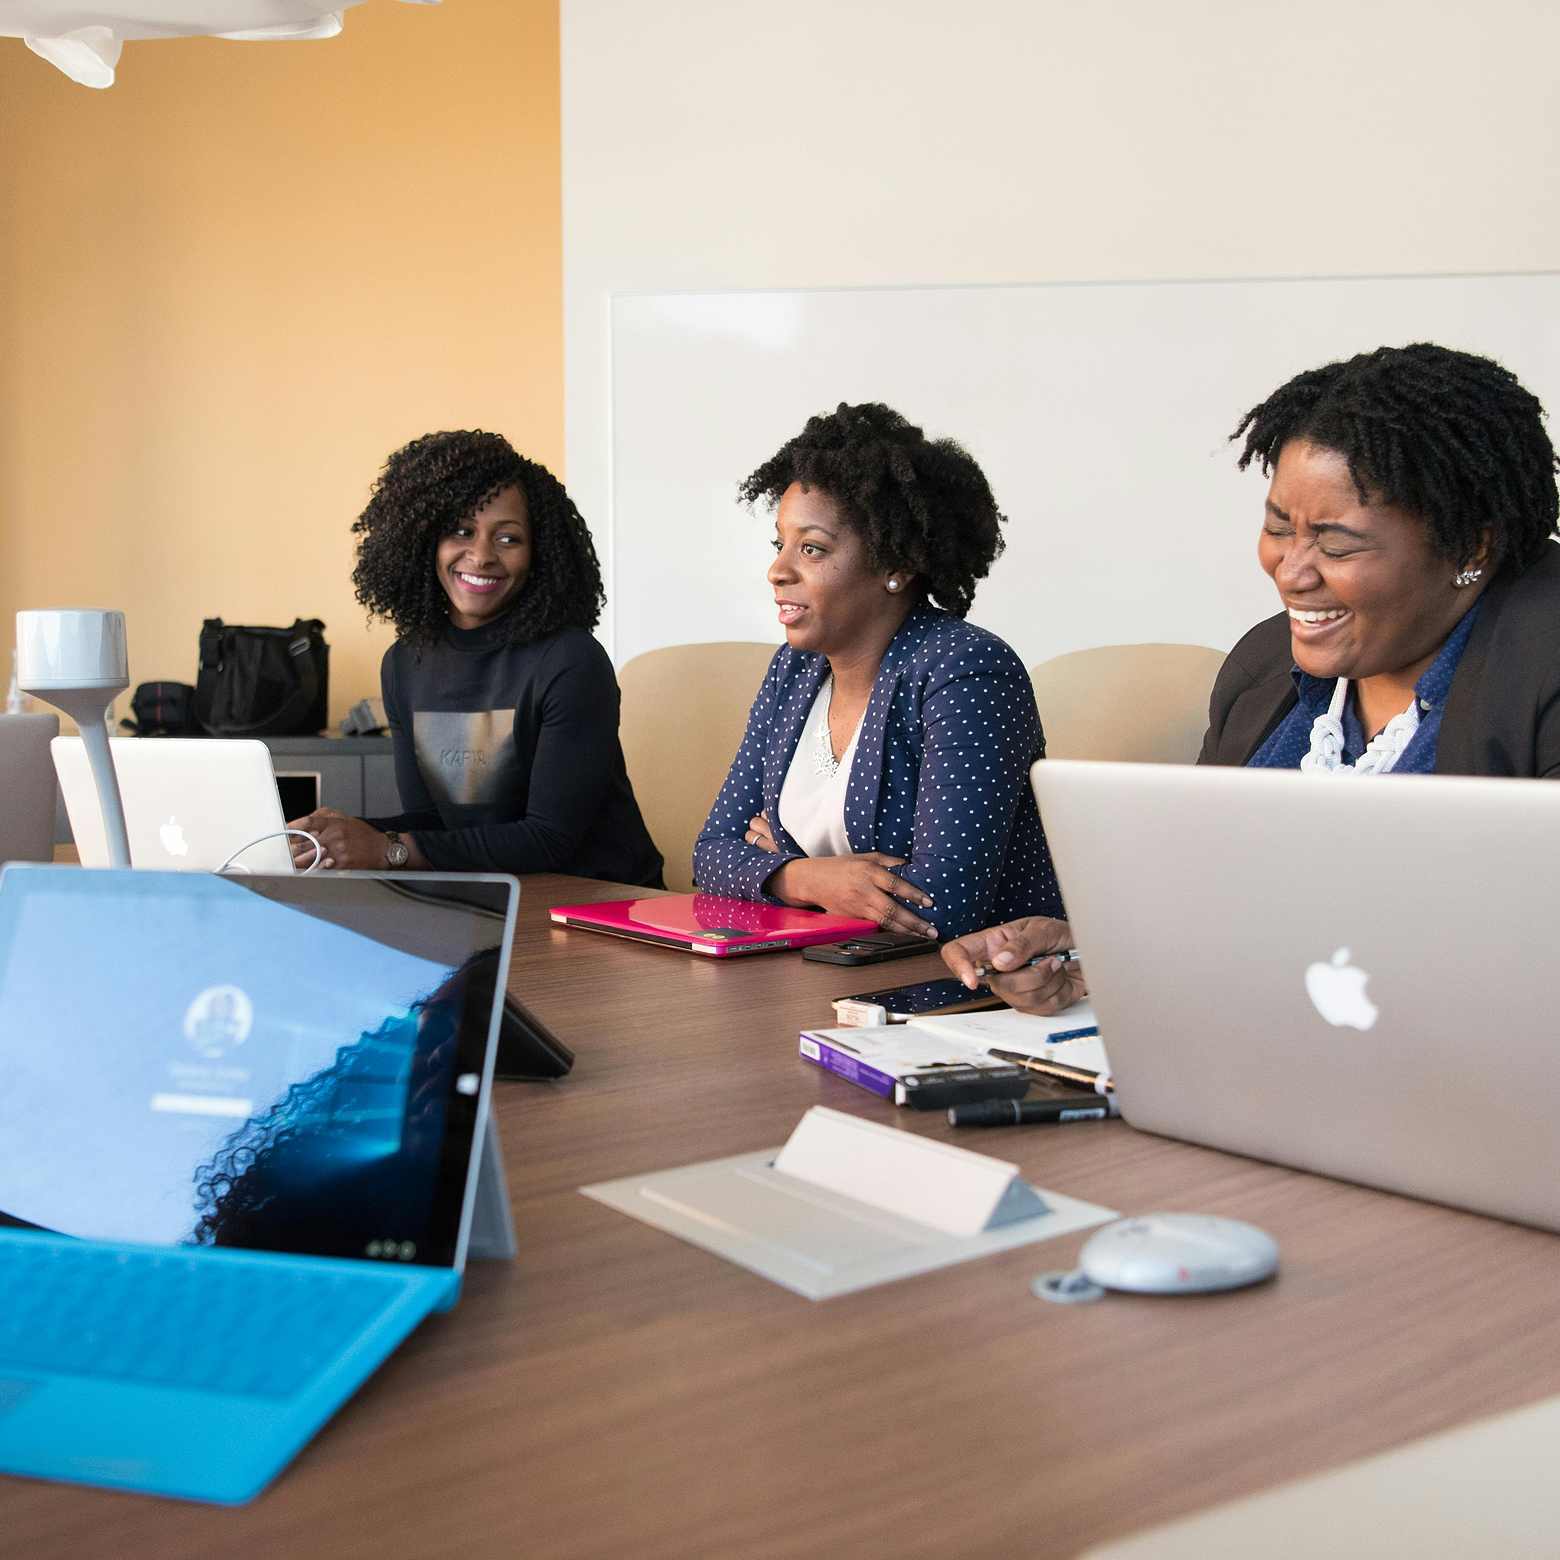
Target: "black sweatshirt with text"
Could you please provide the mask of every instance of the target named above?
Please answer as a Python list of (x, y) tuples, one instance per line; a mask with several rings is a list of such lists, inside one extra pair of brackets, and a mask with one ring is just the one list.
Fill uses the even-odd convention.
[(401, 815), (368, 820), (374, 827), (410, 833), (434, 868), (457, 871), (556, 872), (653, 887), (662, 886), (662, 858), (650, 838), (628, 779), (619, 736), (619, 690), (608, 654), (587, 630), (572, 627), (519, 647), (501, 643), (499, 624), (466, 630), (448, 627), (439, 644), (417, 648), (399, 640), (385, 655), (381, 669), (382, 694), (393, 743)]

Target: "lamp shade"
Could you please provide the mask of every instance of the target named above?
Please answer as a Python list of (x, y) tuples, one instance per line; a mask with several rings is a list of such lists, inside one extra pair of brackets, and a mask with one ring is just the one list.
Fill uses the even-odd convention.
[(128, 685), (128, 655), (124, 613), (116, 610), (59, 609), (18, 611), (17, 617), (17, 681), (24, 692), (44, 694), (67, 689), (121, 690)]
[[(363, 0), (181, 0), (0, 0), (0, 36), (24, 37), (28, 47), (82, 85), (101, 89), (113, 85), (124, 41), (191, 36), (215, 36), (243, 41), (323, 39), (342, 31), (341, 13)], [(435, 0), (406, 0), (410, 3), (439, 3)]]

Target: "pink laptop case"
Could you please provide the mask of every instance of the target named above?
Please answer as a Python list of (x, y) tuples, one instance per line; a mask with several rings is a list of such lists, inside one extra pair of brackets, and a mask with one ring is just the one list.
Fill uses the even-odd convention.
[(783, 950), (876, 933), (876, 924), (867, 920), (707, 894), (673, 894), (635, 899), (550, 907), (553, 923), (663, 944), (714, 957)]

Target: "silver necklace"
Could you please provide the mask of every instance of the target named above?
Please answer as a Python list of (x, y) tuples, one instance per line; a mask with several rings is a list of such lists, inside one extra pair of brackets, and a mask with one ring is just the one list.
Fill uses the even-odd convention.
[(823, 717), (819, 724), (816, 743), (813, 756), (813, 768), (816, 775), (826, 778), (833, 778), (838, 775), (841, 765), (841, 759), (835, 756), (830, 731), (830, 719), (833, 681), (832, 674), (825, 681), (823, 691)]

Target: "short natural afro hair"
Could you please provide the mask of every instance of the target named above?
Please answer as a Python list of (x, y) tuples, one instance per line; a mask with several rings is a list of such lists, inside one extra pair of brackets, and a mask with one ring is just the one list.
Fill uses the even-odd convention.
[(804, 429), (739, 485), (743, 501), (776, 504), (792, 482), (821, 490), (834, 500), (865, 541), (873, 569), (905, 568), (913, 572), (925, 594), (954, 616), (967, 616), (978, 583), (1005, 546), (999, 527), (1005, 522), (979, 464), (952, 439), (929, 440), (919, 428), (882, 403), (840, 404), (833, 413), (811, 416)]
[(500, 640), (511, 645), (530, 642), (567, 627), (593, 628), (605, 603), (599, 565), (589, 530), (563, 486), (545, 467), (519, 454), (500, 434), (463, 430), (429, 433), (391, 453), (352, 532), (361, 538), (353, 577), (357, 598), (373, 615), (389, 620), (402, 639), (424, 646), (438, 641), (448, 622), (448, 598), (436, 575), (436, 553), (440, 540), (507, 487), (517, 486), (525, 496), (531, 539), (531, 569), (516, 598), (497, 621), (507, 627)]
[(1476, 556), (1486, 528), (1491, 534), (1492, 571), (1520, 572), (1538, 559), (1557, 524), (1556, 458), (1539, 401), (1505, 368), (1488, 358), (1427, 343), (1384, 348), (1299, 374), (1246, 414), (1231, 437), (1246, 440), (1238, 464), (1242, 470), (1254, 459), (1270, 474), (1286, 442), (1300, 438), (1344, 455), (1362, 503), (1384, 502), (1423, 519), (1434, 551), (1460, 566)]

